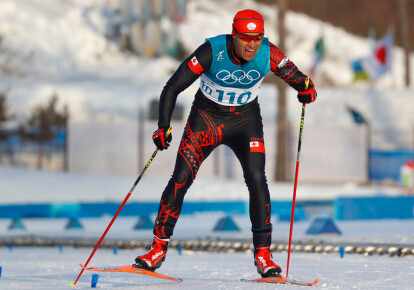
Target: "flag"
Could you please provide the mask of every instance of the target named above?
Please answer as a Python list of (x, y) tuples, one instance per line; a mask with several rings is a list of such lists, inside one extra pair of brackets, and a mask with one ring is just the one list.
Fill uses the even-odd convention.
[(187, 64), (190, 69), (195, 73), (200, 76), (203, 71), (204, 73), (204, 69), (198, 61), (198, 60), (195, 55)]
[(369, 80), (369, 77), (367, 73), (363, 70), (362, 63), (362, 59), (357, 59), (351, 62), (352, 71), (353, 70), (354, 72), (354, 81), (365, 81)]
[(250, 142), (250, 152), (256, 152), (265, 153), (265, 149), (264, 142), (257, 141), (254, 141)]
[(377, 43), (374, 48), (372, 54), (368, 57), (364, 58), (361, 63), (364, 71), (367, 72), (370, 78), (374, 79), (390, 71), (392, 62), (392, 57), (393, 37), (392, 33), (389, 32), (382, 37)]
[(368, 124), (368, 123), (361, 113), (359, 112), (355, 109), (348, 105), (347, 108), (347, 109), (351, 115), (355, 123), (360, 124)]
[(324, 41), (322, 36), (317, 41), (315, 45), (314, 52), (314, 61), (311, 70), (311, 74), (314, 74), (316, 71), (318, 65), (325, 55)]

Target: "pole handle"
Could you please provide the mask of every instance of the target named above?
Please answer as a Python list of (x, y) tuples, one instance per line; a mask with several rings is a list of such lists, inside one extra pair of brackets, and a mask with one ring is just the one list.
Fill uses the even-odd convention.
[(172, 126), (170, 126), (166, 133), (167, 138), (170, 134), (172, 130)]
[(310, 82), (309, 76), (308, 76), (305, 81), (305, 90), (308, 90), (309, 84), (309, 80)]

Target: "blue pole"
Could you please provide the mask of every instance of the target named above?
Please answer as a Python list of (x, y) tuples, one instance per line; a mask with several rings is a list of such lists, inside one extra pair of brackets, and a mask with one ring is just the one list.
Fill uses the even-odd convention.
[(97, 274), (92, 274), (91, 288), (96, 288), (97, 283), (99, 278), (99, 275)]
[(342, 245), (339, 249), (339, 251), (341, 259), (345, 256), (344, 255), (345, 251), (343, 246)]

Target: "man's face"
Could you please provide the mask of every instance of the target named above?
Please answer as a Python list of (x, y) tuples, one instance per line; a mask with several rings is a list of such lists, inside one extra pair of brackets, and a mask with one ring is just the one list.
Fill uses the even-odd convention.
[(252, 33), (245, 33), (243, 34), (239, 34), (233, 35), (233, 40), (235, 52), (237, 57), (241, 58), (246, 61), (249, 61), (253, 59), (257, 52), (262, 42), (262, 38), (263, 36), (262, 34)]

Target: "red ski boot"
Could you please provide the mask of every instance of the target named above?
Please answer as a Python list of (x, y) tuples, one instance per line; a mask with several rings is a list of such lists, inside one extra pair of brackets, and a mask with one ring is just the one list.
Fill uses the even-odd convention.
[(280, 266), (279, 266), (273, 262), (271, 253), (269, 250), (270, 247), (262, 247), (258, 248), (255, 248), (254, 256), (255, 262), (255, 266), (257, 266), (257, 270), (258, 272), (263, 278), (266, 277), (280, 276), (281, 270)]
[(153, 242), (150, 250), (146, 254), (136, 257), (134, 266), (138, 268), (142, 268), (147, 270), (154, 271), (161, 266), (162, 263), (165, 259), (168, 247), (168, 240), (163, 240), (158, 238), (154, 236)]

